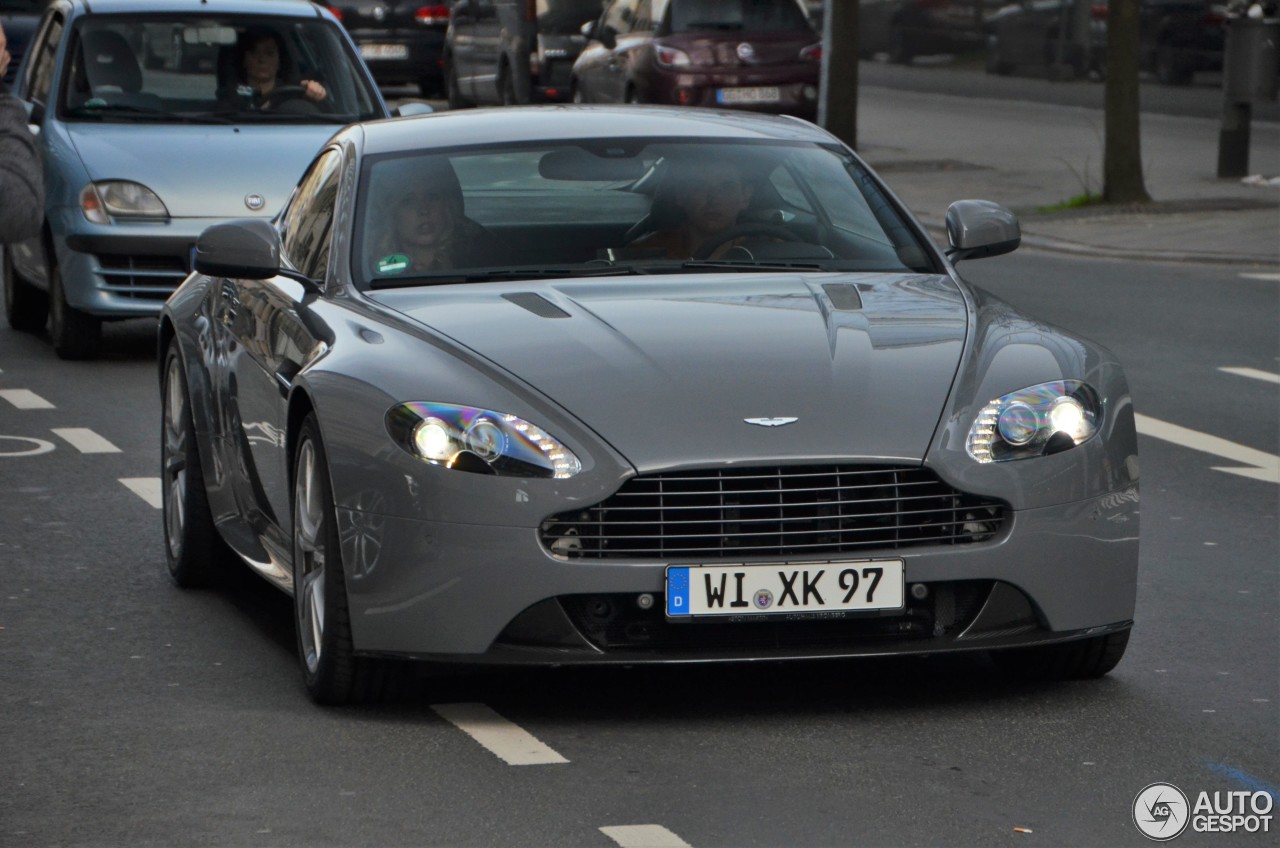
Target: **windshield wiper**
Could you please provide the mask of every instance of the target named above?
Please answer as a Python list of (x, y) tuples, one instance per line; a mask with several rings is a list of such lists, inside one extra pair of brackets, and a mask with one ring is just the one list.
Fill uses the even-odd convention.
[(218, 118), (229, 123), (310, 123), (344, 125), (360, 119), (357, 117), (319, 113), (280, 112), (272, 110), (229, 110), (216, 113)]
[(68, 110), (68, 114), (77, 117), (121, 117), (125, 116), (168, 121), (178, 123), (213, 124), (228, 124), (232, 122), (222, 117), (209, 114), (191, 115), (128, 104), (105, 104), (101, 105), (84, 105)]
[(833, 270), (813, 262), (786, 262), (776, 261), (756, 262), (732, 260), (689, 260), (680, 264), (680, 269), (698, 271), (702, 270), (715, 271), (731, 270), (736, 271), (822, 271)]
[(376, 278), (370, 284), (371, 289), (378, 289), (480, 282), (523, 280), (641, 275), (651, 273), (645, 269), (630, 265), (598, 265), (583, 267), (519, 267), (480, 269), (466, 269), (455, 271), (440, 272), (404, 278), (396, 277)]

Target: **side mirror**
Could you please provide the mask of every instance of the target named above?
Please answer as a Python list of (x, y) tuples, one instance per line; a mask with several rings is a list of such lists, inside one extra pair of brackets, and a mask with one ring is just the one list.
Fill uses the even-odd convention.
[(969, 259), (985, 258), (1011, 252), (1019, 246), (1021, 238), (1020, 226), (1016, 216), (1008, 209), (994, 202), (983, 200), (961, 200), (951, 204), (946, 212), (945, 221), (950, 248), (945, 252), (953, 262)]
[(405, 117), (428, 114), (432, 114), (435, 110), (429, 104), (418, 102), (407, 102), (392, 110), (393, 117)]
[(278, 232), (269, 221), (262, 219), (243, 219), (209, 226), (197, 239), (193, 266), (197, 272), (211, 276), (261, 280), (275, 276), (281, 272), (281, 245)]

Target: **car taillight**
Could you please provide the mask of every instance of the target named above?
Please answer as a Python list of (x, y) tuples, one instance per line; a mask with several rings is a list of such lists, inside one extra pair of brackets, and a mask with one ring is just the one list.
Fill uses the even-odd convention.
[(663, 45), (655, 45), (655, 57), (658, 64), (664, 67), (686, 67), (690, 65), (691, 61), (689, 57), (685, 52), (675, 48)]
[(343, 13), (341, 9), (335, 6), (327, 5), (325, 8), (341, 23), (343, 20)]
[(449, 20), (450, 10), (448, 6), (443, 4), (424, 6), (417, 9), (414, 16), (416, 21), (421, 24), (429, 25), (436, 24), (447, 24)]
[(803, 60), (818, 62), (822, 61), (823, 53), (822, 43), (820, 42), (808, 46), (801, 49), (798, 57)]
[(1207, 13), (1203, 19), (1203, 23), (1208, 26), (1222, 26), (1225, 21), (1225, 15), (1215, 10)]
[(534, 22), (537, 18), (537, 0), (526, 0), (524, 18), (526, 22)]
[(1101, 20), (1105, 21), (1107, 16), (1107, 3), (1095, 3), (1090, 5), (1090, 17), (1094, 20)]

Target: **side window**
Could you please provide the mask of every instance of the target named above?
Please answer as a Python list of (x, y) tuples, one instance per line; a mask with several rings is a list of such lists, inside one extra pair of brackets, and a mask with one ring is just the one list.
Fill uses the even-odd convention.
[(341, 174), (342, 157), (339, 151), (331, 150), (326, 152), (314, 163), (301, 182), (293, 200), (281, 219), (284, 253), (290, 263), (299, 271), (315, 279), (323, 278), (328, 264), (330, 238)]
[(55, 58), (65, 25), (61, 13), (53, 13), (47, 20), (32, 51), (26, 95), (26, 99), (47, 104), (49, 100), (49, 92), (55, 66)]

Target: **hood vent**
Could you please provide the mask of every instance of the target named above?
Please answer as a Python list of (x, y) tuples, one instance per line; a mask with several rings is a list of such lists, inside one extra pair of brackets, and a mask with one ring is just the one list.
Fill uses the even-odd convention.
[(529, 292), (511, 293), (501, 295), (504, 299), (525, 309), (540, 317), (554, 319), (572, 317), (568, 313), (538, 294)]

